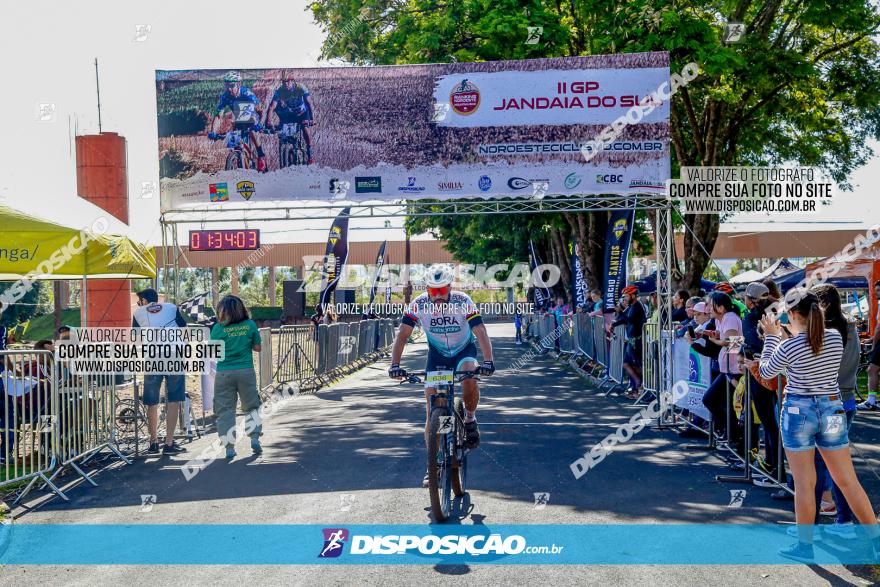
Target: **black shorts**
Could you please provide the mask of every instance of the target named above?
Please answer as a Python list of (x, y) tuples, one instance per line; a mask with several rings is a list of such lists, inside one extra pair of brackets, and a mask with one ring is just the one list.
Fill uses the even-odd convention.
[(869, 362), (877, 366), (880, 366), (880, 343), (874, 345), (873, 349), (870, 356)]
[(642, 364), (642, 340), (640, 338), (631, 342), (627, 341), (625, 345), (624, 354), (624, 362), (634, 367), (640, 367)]
[(429, 345), (428, 355), (425, 369), (426, 371), (443, 370), (459, 370), (462, 362), (471, 361), (478, 363), (476, 346), (472, 340), (462, 351), (451, 357), (444, 356)]

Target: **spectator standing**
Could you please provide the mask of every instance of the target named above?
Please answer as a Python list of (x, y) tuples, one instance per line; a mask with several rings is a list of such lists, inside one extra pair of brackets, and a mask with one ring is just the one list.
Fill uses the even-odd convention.
[(731, 337), (742, 337), (742, 322), (729, 295), (716, 291), (710, 294), (709, 308), (716, 325), (715, 330), (703, 332), (708, 336), (708, 340), (720, 348), (718, 356), (719, 376), (715, 378), (703, 396), (703, 403), (712, 415), (715, 429), (726, 433), (731, 445), (739, 445), (742, 439), (739, 429), (735, 424), (732, 430), (727, 430), (727, 418), (728, 410), (732, 410), (732, 391), (738, 382), (740, 374), (737, 355), (730, 352)]
[(592, 304), (588, 312), (590, 316), (599, 316), (603, 315), (604, 311), (604, 305), (600, 289), (593, 289), (590, 293), (590, 300)]
[(515, 344), (520, 345), (522, 344), (521, 330), (522, 326), (522, 315), (517, 307), (514, 314), (515, 336)]
[(815, 494), (816, 474), (813, 451), (819, 450), (834, 480), (840, 487), (856, 518), (866, 526), (873, 545), (875, 558), (880, 555), (880, 544), (877, 537), (877, 520), (871, 504), (855, 473), (850, 454), (846, 419), (839, 391), (838, 376), (844, 349), (841, 334), (835, 329), (827, 329), (818, 297), (813, 292), (799, 291), (799, 302), (789, 309), (790, 338), (777, 320), (765, 315), (760, 319), (765, 335), (765, 343), (760, 362), (760, 375), (767, 378), (786, 372), (787, 377), (781, 414), (781, 426), (786, 456), (794, 478), (796, 519), (798, 526), (798, 543), (780, 551), (780, 556), (806, 563), (813, 561), (813, 528), (816, 512)]
[[(857, 406), (860, 409), (870, 411), (880, 409), (877, 402), (877, 396), (880, 391), (880, 314), (878, 314), (878, 321), (875, 326), (872, 338), (872, 351), (869, 359), (868, 372), (868, 399)], [(876, 299), (880, 299), (880, 279), (874, 285)]]
[(250, 426), (251, 448), (255, 455), (262, 454), (262, 448), (259, 440), (262, 430), (257, 414), (262, 402), (258, 392), (252, 352), (260, 352), (262, 342), (257, 326), (250, 318), (250, 314), (241, 299), (236, 296), (229, 295), (224, 297), (217, 306), (218, 322), (212, 327), (210, 340), (222, 340), (225, 344), (224, 359), (217, 364), (214, 405), (217, 416), (217, 431), (225, 446), (227, 460), (235, 457), (234, 445), (237, 438), (236, 421), (236, 406), (239, 400), (245, 415), (246, 425), (251, 419)]
[[(162, 374), (156, 373), (144, 373), (143, 402), (147, 408), (147, 416), (149, 436), (148, 454), (159, 454), (158, 429), (158, 410), (160, 399), (162, 382), (165, 382), (167, 403), (165, 440), (162, 452), (166, 454), (176, 454), (186, 450), (174, 442), (174, 433), (178, 420), (181, 403), (185, 401), (185, 373)], [(157, 292), (153, 289), (146, 289), (137, 293), (137, 308), (134, 313), (132, 324), (133, 328), (184, 328), (186, 323), (176, 305), (168, 303), (159, 303)], [(69, 328), (66, 336), (69, 338)]]
[(674, 294), (672, 301), (673, 305), (672, 322), (677, 322), (682, 323), (687, 321), (690, 317), (686, 309), (686, 303), (690, 297), (689, 291), (681, 289)]
[(714, 287), (714, 291), (723, 293), (729, 296), (740, 318), (741, 318), (747, 314), (748, 310), (744, 303), (735, 298), (736, 294), (735, 290), (731, 284), (727, 282), (719, 282)]
[(644, 306), (638, 299), (638, 288), (633, 285), (628, 285), (621, 290), (626, 307), (611, 325), (610, 331), (620, 325), (625, 325), (626, 344), (624, 350), (624, 359), (623, 366), (631, 381), (632, 389), (628, 394), (629, 399), (638, 399), (642, 384), (641, 376), (642, 356), (642, 336), (647, 314)]

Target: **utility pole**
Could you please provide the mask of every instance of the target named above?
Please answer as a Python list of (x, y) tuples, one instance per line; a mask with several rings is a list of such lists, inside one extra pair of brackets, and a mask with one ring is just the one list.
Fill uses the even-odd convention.
[(99, 82), (98, 61), (96, 57), (95, 62), (96, 83), (97, 95), (97, 109), (98, 117), (99, 135), (102, 131), (101, 107), (100, 96), (100, 86)]

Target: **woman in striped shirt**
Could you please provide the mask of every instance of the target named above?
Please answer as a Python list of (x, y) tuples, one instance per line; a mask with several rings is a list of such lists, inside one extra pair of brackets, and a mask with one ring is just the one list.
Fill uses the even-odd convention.
[(870, 502), (855, 473), (849, 449), (846, 418), (839, 391), (837, 378), (843, 351), (842, 337), (836, 329), (825, 329), (824, 317), (816, 295), (805, 290), (797, 290), (798, 303), (788, 309), (790, 332), (786, 332), (777, 320), (765, 314), (760, 321), (766, 337), (760, 363), (761, 377), (771, 378), (785, 372), (787, 379), (781, 413), (783, 444), (795, 483), (795, 510), (800, 543), (779, 552), (787, 558), (807, 562), (813, 560), (812, 533), (815, 516), (814, 490), (816, 482), (814, 450), (818, 448), (835, 482), (840, 488), (861, 524), (869, 525), (870, 536), (877, 547), (877, 520)]

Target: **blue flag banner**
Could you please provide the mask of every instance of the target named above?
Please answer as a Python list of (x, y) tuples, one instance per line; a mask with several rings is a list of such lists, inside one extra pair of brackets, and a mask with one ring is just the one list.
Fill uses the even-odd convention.
[(628, 255), (632, 237), (632, 232), (635, 215), (634, 209), (612, 211), (609, 221), (606, 237), (606, 242), (604, 266), (603, 296), (604, 310), (612, 310), (620, 297), (622, 289), (626, 283)]
[(574, 236), (570, 245), (572, 278), (574, 306), (583, 308), (587, 306), (588, 291), (587, 284), (582, 269), (579, 254), (579, 246)]
[(348, 249), (347, 236), (349, 220), (350, 208), (344, 208), (333, 222), (329, 232), (324, 261), (323, 278), (324, 287), (320, 296), (320, 303), (322, 307), (330, 302), (330, 296), (338, 284), (348, 257)]

